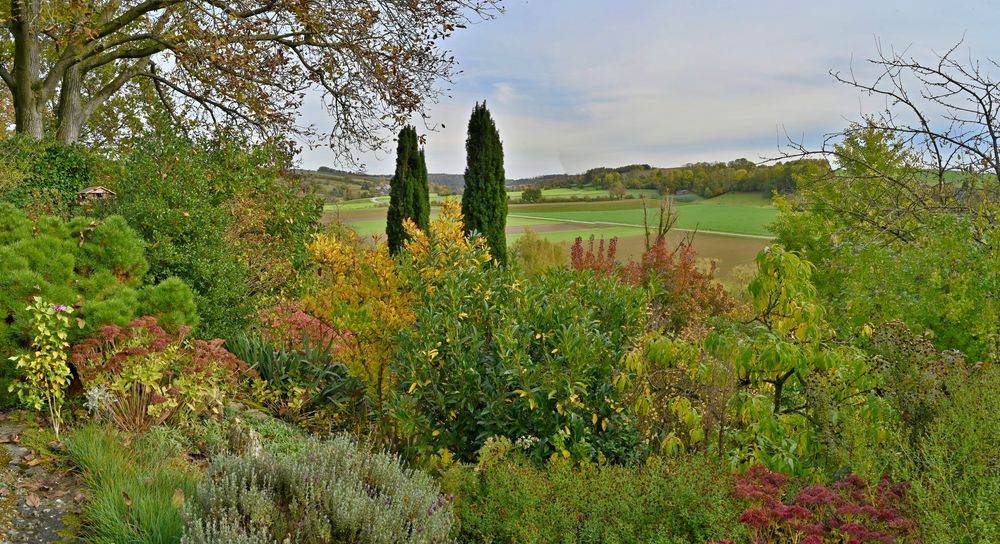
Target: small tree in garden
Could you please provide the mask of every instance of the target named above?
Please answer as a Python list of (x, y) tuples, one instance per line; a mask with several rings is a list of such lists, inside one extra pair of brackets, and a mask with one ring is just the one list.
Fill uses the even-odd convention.
[(67, 363), (68, 333), (72, 308), (62, 305), (53, 305), (38, 297), (34, 297), (34, 303), (27, 308), (32, 315), (31, 324), (33, 339), (31, 352), (10, 358), (23, 375), (23, 380), (10, 386), (11, 392), (16, 390), (21, 401), (37, 410), (47, 409), (57, 439), (58, 439), (62, 420), (61, 411), (66, 389), (71, 379), (71, 372)]
[(490, 248), (490, 253), (497, 262), (505, 264), (507, 260), (505, 231), (508, 201), (505, 186), (505, 178), (502, 143), (494, 122), (484, 103), (475, 105), (468, 127), (468, 135), (466, 143), (467, 157), (467, 165), (464, 176), (465, 184), (461, 210), (464, 221), (466, 233), (477, 232), (485, 237)]

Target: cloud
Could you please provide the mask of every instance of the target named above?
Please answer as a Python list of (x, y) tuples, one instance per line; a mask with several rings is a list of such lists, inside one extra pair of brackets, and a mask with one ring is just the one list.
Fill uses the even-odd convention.
[[(473, 26), (447, 43), (463, 66), (446, 100), (430, 107), (430, 122), (447, 127), (427, 134), (428, 167), (435, 172), (463, 171), (465, 128), (473, 104), (486, 98), (504, 142), (507, 176), (518, 177), (559, 172), (579, 172), (592, 167), (640, 162), (667, 166), (702, 160), (718, 160), (776, 154), (778, 138), (786, 132), (812, 139), (842, 128), (862, 110), (880, 106), (845, 86), (835, 83), (828, 72), (854, 69), (862, 79), (866, 74), (865, 58), (874, 55), (876, 38), (926, 59), (963, 38), (974, 58), (1000, 58), (1000, 47), (991, 24), (1000, 14), (1000, 5), (971, 0), (942, 4), (925, 0), (881, 2), (848, 0), (832, 5), (787, 0), (696, 2), (648, 0), (574, 0), (571, 6), (562, 2), (515, 2), (499, 20)], [(390, 152), (363, 157), (372, 172), (389, 172), (394, 162)], [(302, 155), (305, 166), (325, 164), (322, 150)]]

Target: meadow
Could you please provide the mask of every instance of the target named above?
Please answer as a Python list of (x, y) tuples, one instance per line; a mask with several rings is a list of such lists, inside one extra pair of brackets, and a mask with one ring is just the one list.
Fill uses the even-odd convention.
[[(562, 188), (544, 189), (543, 194), (545, 199), (560, 200), (575, 199), (596, 201), (609, 199), (607, 190), (594, 187), (584, 187), (582, 188)], [(329, 212), (334, 212), (338, 210), (350, 210), (387, 208), (389, 204), (389, 195), (355, 199), (325, 204), (324, 209)], [(638, 199), (644, 196), (648, 198), (658, 198), (657, 190), (649, 189), (628, 189), (625, 195), (629, 200)], [(451, 195), (441, 195), (432, 191), (429, 196), (432, 205), (439, 205), (444, 200), (451, 197)], [(507, 190), (508, 197), (513, 204), (520, 201), (522, 189)]]
[[(550, 241), (563, 244), (567, 249), (577, 237), (601, 239), (619, 238), (618, 256), (623, 259), (637, 259), (645, 248), (644, 214), (652, 228), (657, 224), (659, 200), (654, 198), (608, 201), (545, 202), (534, 204), (511, 204), (508, 211), (507, 226), (508, 243), (513, 243), (526, 232), (531, 231)], [(727, 275), (735, 266), (751, 263), (755, 255), (769, 243), (770, 234), (766, 227), (778, 214), (764, 193), (728, 193), (709, 199), (685, 194), (673, 202), (672, 209), (677, 215), (673, 237), (679, 238), (695, 231), (693, 245), (700, 258), (716, 261), (721, 276)], [(353, 228), (363, 237), (382, 236), (385, 229), (386, 208), (374, 206), (381, 197), (326, 207), (325, 220), (341, 222)], [(598, 191), (591, 189), (551, 189), (545, 191), (546, 197), (558, 194), (562, 198), (597, 196)], [(432, 204), (440, 203), (445, 197), (432, 195)]]

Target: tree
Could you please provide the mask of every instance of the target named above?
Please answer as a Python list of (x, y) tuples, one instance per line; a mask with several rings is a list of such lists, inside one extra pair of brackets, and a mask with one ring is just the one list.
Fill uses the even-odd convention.
[[(870, 81), (860, 81), (853, 75), (832, 74), (836, 80), (869, 95), (884, 98), (889, 105), (882, 113), (867, 115), (844, 131), (828, 135), (818, 150), (791, 140), (782, 158), (816, 157), (835, 158), (841, 168), (815, 180), (814, 184), (847, 185), (853, 190), (858, 187), (877, 187), (878, 191), (854, 195), (855, 208), (849, 211), (865, 229), (882, 234), (904, 243), (917, 241), (919, 228), (939, 214), (975, 217), (982, 226), (998, 224), (997, 204), (1000, 199), (1000, 82), (977, 61), (956, 60), (959, 44), (930, 62), (879, 48), (877, 56), (867, 61), (880, 72)], [(973, 238), (984, 244), (983, 228), (971, 231)], [(881, 195), (873, 201), (869, 197), (876, 192)], [(990, 59), (984, 65), (997, 64)]]
[(624, 185), (621, 181), (617, 181), (610, 186), (608, 190), (609, 196), (614, 199), (622, 199), (626, 193), (626, 189)]
[(48, 129), (66, 143), (78, 140), (87, 125), (106, 104), (127, 112), (137, 104), (115, 104), (115, 97), (129, 94), (159, 103), (178, 117), (213, 123), (232, 122), (261, 133), (293, 131), (319, 136), (314, 128), (295, 129), (296, 113), (308, 91), (318, 91), (333, 120), (333, 127), (324, 133), (334, 150), (348, 154), (352, 148), (378, 148), (385, 143), (384, 129), (401, 124), (440, 93), (436, 81), (449, 78), (455, 71), (455, 58), (439, 44), (472, 19), (491, 18), (499, 11), (499, 0), (436, 0), (416, 2), (285, 0), (248, 0), (230, 3), (217, 0), (95, 0), (84, 2), (57, 0), (0, 0), (0, 78), (11, 94), (17, 132), (41, 138)]
[(398, 139), (396, 169), (390, 184), (390, 202), (387, 218), (386, 231), (390, 252), (395, 254), (402, 248), (407, 236), (403, 223), (407, 219), (411, 219), (421, 230), (427, 230), (429, 223), (429, 193), (424, 151), (418, 149), (418, 139), (415, 128), (408, 125), (401, 130)]
[(484, 103), (475, 105), (468, 127), (468, 135), (466, 143), (467, 165), (465, 172), (465, 189), (462, 200), (462, 210), (466, 233), (477, 232), (485, 237), (495, 260), (502, 264), (506, 264), (506, 239), (505, 232), (508, 201), (506, 193), (502, 143), (494, 122)]
[(531, 203), (540, 202), (543, 198), (542, 194), (542, 190), (536, 187), (530, 187), (522, 191), (521, 198), (522, 202)]

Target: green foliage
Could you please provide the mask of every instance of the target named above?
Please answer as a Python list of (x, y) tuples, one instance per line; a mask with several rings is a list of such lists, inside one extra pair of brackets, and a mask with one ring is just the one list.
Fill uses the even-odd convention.
[(252, 395), (276, 415), (311, 428), (321, 427), (342, 426), (359, 421), (365, 414), (365, 383), (349, 375), (348, 368), (335, 360), (333, 344), (310, 344), (307, 338), (297, 347), (279, 348), (256, 337), (242, 336), (227, 341), (226, 346), (239, 358), (247, 363), (250, 369), (256, 371), (260, 378), (252, 384)]
[(914, 447), (903, 446), (895, 464), (894, 477), (911, 481), (914, 510), (920, 513), (921, 529), (925, 542), (949, 542), (962, 543), (991, 542), (1000, 540), (1000, 472), (996, 456), (1000, 448), (1000, 424), (996, 415), (1000, 409), (1000, 371), (989, 368), (974, 373), (961, 388), (954, 393), (947, 406), (929, 427), (925, 437)]
[(305, 244), (314, 231), (320, 209), (318, 201), (278, 176), (285, 163), (283, 151), (272, 144), (253, 146), (234, 138), (192, 141), (174, 133), (169, 127), (162, 127), (136, 136), (142, 145), (134, 146), (117, 164), (117, 171), (108, 183), (118, 195), (101, 213), (122, 215), (147, 243), (150, 281), (158, 282), (177, 276), (192, 288), (201, 319), (198, 334), (204, 337), (228, 337), (244, 331), (262, 300), (296, 287), (297, 273), (309, 262)]
[[(12, 352), (28, 343), (29, 318), (23, 307), (35, 296), (61, 301), (78, 309), (76, 316), (81, 320), (69, 332), (70, 341), (92, 332), (105, 324), (125, 325), (135, 316), (145, 290), (156, 287), (141, 288), (147, 268), (143, 243), (121, 217), (111, 216), (102, 221), (79, 217), (66, 222), (46, 215), (32, 221), (22, 212), (7, 204), (0, 204), (0, 328), (0, 350)], [(158, 311), (171, 314), (177, 320), (189, 325), (197, 322), (197, 316), (189, 301), (160, 298)], [(175, 292), (184, 290), (174, 283)]]
[(541, 237), (533, 231), (528, 230), (515, 241), (511, 248), (511, 253), (521, 272), (530, 277), (542, 272), (548, 269), (565, 265), (567, 261), (567, 255), (562, 245)]
[(70, 369), (67, 363), (69, 320), (72, 309), (63, 305), (53, 305), (38, 297), (34, 297), (34, 303), (26, 309), (31, 315), (32, 351), (27, 354), (9, 358), (23, 374), (23, 381), (10, 386), (11, 391), (16, 390), (21, 401), (36, 410), (47, 409), (57, 441), (62, 421), (62, 406), (71, 375)]
[(888, 473), (893, 479), (908, 481), (911, 487), (908, 494), (918, 521), (922, 542), (951, 542), (965, 544), (999, 541), (1000, 535), (1000, 474), (996, 454), (1000, 446), (1000, 426), (996, 414), (1000, 407), (1000, 371), (990, 365), (981, 365), (965, 373), (956, 372), (943, 381), (948, 393), (938, 397), (919, 434), (915, 436), (905, 417), (893, 410), (878, 414), (878, 417), (848, 421), (852, 441), (845, 443), (841, 453), (847, 464), (870, 479)]
[(193, 494), (198, 474), (179, 457), (178, 439), (173, 433), (159, 431), (136, 437), (121, 434), (89, 424), (76, 430), (66, 438), (68, 457), (79, 469), (89, 496), (82, 509), (86, 541), (98, 544), (165, 544), (179, 542), (183, 529), (181, 510), (186, 499)]
[(808, 184), (794, 200), (777, 199), (776, 203), (783, 212), (772, 229), (787, 248), (799, 251), (817, 267), (816, 282), (821, 297), (830, 310), (831, 324), (843, 331), (860, 328), (867, 322), (875, 324), (898, 320), (913, 328), (930, 332), (932, 342), (940, 349), (957, 349), (976, 359), (990, 358), (1000, 350), (1000, 306), (995, 302), (1000, 291), (998, 228), (987, 219), (997, 212), (989, 193), (971, 186), (962, 188), (944, 183), (932, 184), (915, 165), (919, 157), (892, 133), (873, 126), (850, 126), (835, 150), (843, 163), (839, 171)]
[(431, 244), (429, 252), (410, 250), (421, 257), (406, 263), (412, 291), (423, 295), (415, 306), (416, 325), (397, 334), (396, 371), (399, 385), (395, 411), (401, 429), (419, 453), (427, 455), (444, 451), (469, 460), (489, 436), (521, 437), (527, 435), (538, 439), (528, 454), (537, 461), (553, 456), (582, 459), (628, 460), (637, 457), (636, 436), (612, 381), (621, 370), (618, 364), (644, 326), (645, 293), (606, 278), (564, 269), (551, 271), (521, 282), (512, 278), (510, 272), (484, 265), (488, 258), (480, 246), (440, 275), (424, 264), (448, 262), (449, 244)]
[(462, 198), (462, 213), (467, 233), (477, 232), (486, 238), (492, 257), (498, 262), (504, 265), (507, 261), (507, 249), (505, 228), (508, 208), (508, 199), (505, 187), (506, 182), (502, 144), (494, 122), (484, 103), (475, 105), (468, 127), (468, 136), (466, 141), (467, 165), (464, 176), (465, 188)]
[(138, 315), (155, 317), (160, 324), (169, 330), (177, 331), (181, 326), (196, 327), (199, 321), (194, 294), (188, 285), (176, 277), (170, 277), (155, 285), (139, 291), (138, 302)]
[[(807, 262), (775, 245), (757, 256), (758, 274), (748, 288), (754, 317), (748, 324), (717, 322), (717, 329), (694, 341), (665, 337), (652, 337), (643, 352), (634, 352), (626, 359), (626, 367), (639, 377), (634, 403), (650, 439), (655, 439), (666, 453), (677, 453), (694, 448), (715, 449), (738, 467), (758, 463), (783, 473), (806, 474), (835, 469), (831, 449), (840, 443), (843, 420), (876, 407), (871, 396), (879, 381), (861, 351), (836, 337), (825, 320), (826, 311), (817, 299)], [(620, 385), (626, 389), (631, 383), (621, 379)]]
[(489, 441), (479, 455), (480, 460), (474, 470), (464, 467), (453, 468), (442, 477), (447, 489), (453, 488), (457, 496), (456, 509), (460, 523), (459, 541), (486, 543), (643, 543), (676, 544), (705, 541), (725, 536), (738, 538), (745, 533), (736, 523), (739, 510), (729, 494), (729, 478), (724, 469), (702, 457), (690, 457), (675, 461), (652, 458), (645, 464), (637, 466), (574, 464), (560, 460), (538, 468), (529, 462), (507, 438)]
[(186, 544), (214, 544), (219, 542), (268, 543), (276, 542), (325, 543), (345, 542), (368, 543), (419, 543), (444, 542), (449, 539), (454, 517), (450, 502), (428, 475), (406, 469), (394, 455), (373, 452), (348, 435), (341, 435), (324, 442), (309, 439), (301, 452), (283, 456), (262, 453), (258, 456), (220, 456), (215, 459), (187, 512), (188, 522), (182, 542)]
[(914, 445), (921, 441), (930, 425), (968, 371), (963, 355), (957, 351), (939, 352), (927, 338), (913, 333), (900, 322), (892, 322), (878, 326), (872, 333), (867, 350), (872, 356), (872, 365), (880, 374), (880, 394), (891, 406), (899, 420), (896, 431), (907, 436)]
[(425, 230), (429, 227), (430, 212), (429, 193), (424, 152), (418, 148), (418, 137), (414, 127), (407, 125), (399, 133), (395, 174), (391, 180), (390, 201), (387, 216), (386, 233), (390, 252), (396, 254), (402, 248), (407, 237), (403, 222), (408, 219), (413, 221), (419, 229)]
[(521, 201), (524, 203), (534, 203), (541, 202), (543, 199), (542, 190), (537, 187), (530, 187), (523, 190), (521, 194)]
[(758, 276), (748, 287), (756, 323), (745, 335), (710, 335), (705, 346), (718, 357), (733, 360), (739, 383), (743, 384), (735, 400), (738, 419), (749, 424), (744, 433), (737, 435), (738, 448), (743, 451), (733, 459), (751, 459), (773, 470), (789, 473), (802, 473), (822, 465), (829, 441), (834, 440), (840, 413), (864, 404), (868, 395), (878, 382), (868, 371), (866, 360), (858, 349), (837, 341), (825, 318), (826, 312), (817, 298), (809, 264), (778, 246), (773, 246), (757, 256)]
[(5, 201), (23, 209), (29, 209), (36, 213), (44, 213), (66, 217), (76, 202), (78, 191), (94, 183), (95, 158), (84, 148), (77, 145), (69, 145), (48, 139), (40, 142), (26, 136), (17, 136), (9, 139), (0, 140), (0, 155), (4, 160), (4, 172), (0, 177), (0, 201)]

